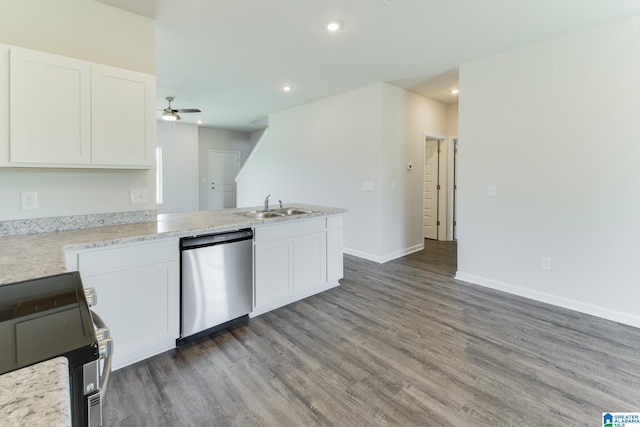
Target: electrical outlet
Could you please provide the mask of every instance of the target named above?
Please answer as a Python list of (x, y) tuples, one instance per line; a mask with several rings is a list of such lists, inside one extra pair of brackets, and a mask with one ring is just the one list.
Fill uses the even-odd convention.
[(38, 201), (37, 192), (21, 192), (21, 210), (32, 210), (38, 208)]
[(551, 271), (552, 269), (552, 258), (548, 257), (541, 256), (540, 259), (539, 268), (542, 270)]
[(147, 201), (147, 190), (145, 189), (130, 189), (130, 203), (134, 204), (137, 203), (146, 203)]

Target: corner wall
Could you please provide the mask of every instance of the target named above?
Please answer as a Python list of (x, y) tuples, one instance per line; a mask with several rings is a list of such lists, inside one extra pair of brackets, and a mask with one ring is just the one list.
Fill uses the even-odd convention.
[[(383, 84), (383, 142), (382, 147), (384, 176), (380, 185), (383, 201), (380, 207), (383, 214), (382, 261), (387, 261), (421, 249), (424, 245), (423, 237), (424, 177), (425, 172), (424, 151), (425, 144), (424, 139), (425, 134), (447, 138), (447, 105), (387, 84)], [(446, 139), (442, 146), (441, 165), (441, 176), (446, 177)], [(443, 223), (446, 216), (446, 203), (441, 203), (440, 217)], [(446, 186), (443, 181), (441, 196), (446, 201)], [(411, 171), (407, 171), (407, 163), (412, 163), (413, 167)]]
[[(638, 193), (640, 178), (640, 127), (637, 122), (640, 109), (640, 56), (635, 53), (640, 42), (640, 19), (632, 19), (466, 64), (460, 68), (460, 119), (458, 241), (458, 278), (632, 325), (640, 327), (640, 290), (637, 271), (640, 234), (640, 203)], [(551, 271), (540, 269), (540, 256), (552, 258)], [(488, 185), (497, 185), (497, 197), (488, 197)]]
[[(274, 114), (269, 117), (269, 134), (254, 154), (251, 163), (238, 180), (238, 206), (260, 206), (267, 194), (272, 194), (271, 201), (275, 204), (280, 198), (285, 203), (303, 203), (342, 207), (349, 209), (344, 219), (344, 247), (346, 252), (365, 258), (383, 262), (417, 249), (422, 245), (422, 226), (423, 132), (428, 131), (446, 135), (446, 106), (437, 102), (386, 84), (378, 83)], [(405, 166), (408, 161), (417, 166), (410, 174), (406, 173)], [(363, 190), (363, 183), (373, 183), (374, 191)]]
[(169, 123), (159, 120), (157, 124), (157, 146), (162, 148), (163, 154), (162, 170), (163, 174), (163, 203), (157, 205), (157, 213), (163, 213), (190, 212), (199, 210), (198, 189), (198, 169), (193, 166), (198, 165), (199, 148), (198, 143), (198, 126), (173, 122)]

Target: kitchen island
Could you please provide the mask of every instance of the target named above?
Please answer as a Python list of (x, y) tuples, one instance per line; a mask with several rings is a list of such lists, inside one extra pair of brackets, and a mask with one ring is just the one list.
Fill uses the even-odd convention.
[(157, 214), (157, 221), (100, 227), (95, 227), (57, 232), (39, 233), (0, 237), (0, 285), (66, 272), (65, 250), (78, 250), (168, 238), (176, 238), (234, 230), (244, 228), (253, 228), (276, 223), (345, 213), (347, 209), (301, 204), (291, 204), (314, 212), (290, 217), (279, 217), (256, 219), (237, 214), (259, 209), (250, 208), (227, 209), (216, 211), (200, 211), (187, 213)]
[(111, 330), (114, 341), (113, 368), (117, 369), (175, 347), (180, 325), (180, 238), (251, 228), (254, 232), (253, 249), (253, 309), (249, 316), (253, 317), (303, 298), (339, 285), (342, 274), (342, 217), (346, 209), (300, 204), (292, 204), (299, 212), (293, 215), (256, 218), (246, 214), (261, 208), (230, 209), (158, 215), (156, 221), (54, 232), (0, 237), (0, 285), (71, 271), (79, 271), (85, 287), (95, 288), (99, 303), (93, 308), (105, 321)]

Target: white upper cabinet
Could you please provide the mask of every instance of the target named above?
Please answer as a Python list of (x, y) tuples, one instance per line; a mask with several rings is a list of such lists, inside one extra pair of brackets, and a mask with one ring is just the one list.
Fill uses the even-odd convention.
[(151, 166), (153, 164), (155, 140), (155, 79), (150, 75), (99, 65), (91, 65), (92, 136), (92, 163), (103, 165)]
[(148, 169), (154, 167), (155, 129), (155, 76), (7, 45), (8, 56), (0, 45), (0, 68), (0, 85), (6, 84), (8, 88), (8, 110), (5, 114), (0, 104), (0, 123), (9, 122), (8, 136), (0, 135), (0, 165), (30, 167), (59, 167)]
[(10, 161), (22, 163), (81, 164), (87, 164), (91, 162), (90, 109), (90, 64), (84, 61), (23, 49), (10, 49)]

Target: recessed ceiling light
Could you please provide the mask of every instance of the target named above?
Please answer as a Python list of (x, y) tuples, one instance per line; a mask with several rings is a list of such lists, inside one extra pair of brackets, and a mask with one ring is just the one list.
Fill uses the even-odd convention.
[(457, 89), (453, 89), (449, 91), (451, 92), (450, 93), (455, 95), (456, 94), (460, 93), (459, 92), (459, 90)]
[(337, 21), (331, 21), (327, 23), (326, 28), (330, 31), (334, 32), (340, 29), (342, 25), (341, 22)]
[(204, 122), (201, 120), (197, 120), (197, 124), (200, 125)]
[(290, 92), (292, 89), (293, 88), (289, 85), (284, 85), (282, 88), (283, 91), (286, 92)]

